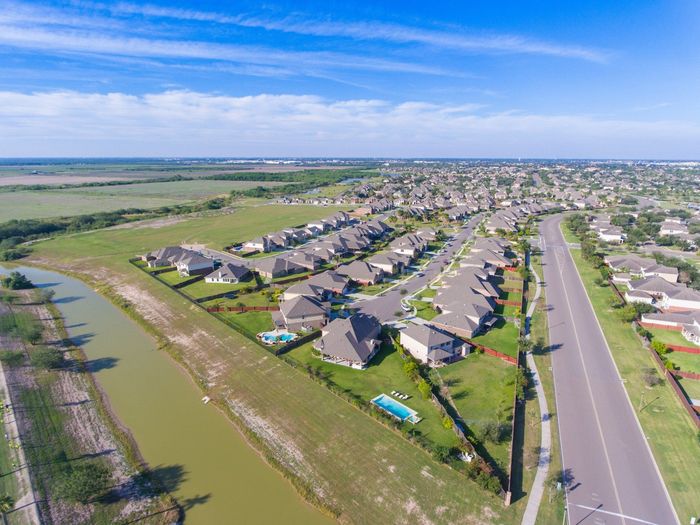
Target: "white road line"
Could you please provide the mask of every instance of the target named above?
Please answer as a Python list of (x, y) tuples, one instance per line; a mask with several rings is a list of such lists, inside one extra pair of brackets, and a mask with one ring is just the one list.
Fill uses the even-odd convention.
[(619, 517), (630, 520), (648, 525), (659, 525), (655, 523), (630, 516), (614, 512), (602, 510), (603, 509), (577, 504), (572, 504), (572, 506), (578, 507), (587, 510), (593, 511), (596, 513), (601, 513), (614, 516)]
[[(620, 499), (605, 439), (590, 381), (589, 375), (583, 354), (581, 348), (581, 343), (579, 338), (575, 320), (568, 294), (563, 277), (563, 271), (559, 271), (559, 276), (566, 299), (567, 307), (572, 321), (572, 325), (579, 357), (581, 362), (587, 387), (591, 401), (597, 426), (610, 476), (616, 501), (619, 509), (623, 509)], [(560, 265), (560, 270), (564, 269)], [(623, 517), (623, 523), (626, 522)], [(568, 247), (566, 252), (568, 255)], [(572, 259), (571, 264), (574, 264)]]

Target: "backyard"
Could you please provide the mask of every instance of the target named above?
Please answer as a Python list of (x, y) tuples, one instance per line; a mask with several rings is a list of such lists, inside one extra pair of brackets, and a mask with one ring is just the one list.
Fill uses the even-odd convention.
[(489, 329), (484, 333), (470, 339), (475, 343), (480, 344), (512, 357), (517, 357), (519, 332), (519, 328), (514, 323), (501, 318), (495, 323), (493, 327)]

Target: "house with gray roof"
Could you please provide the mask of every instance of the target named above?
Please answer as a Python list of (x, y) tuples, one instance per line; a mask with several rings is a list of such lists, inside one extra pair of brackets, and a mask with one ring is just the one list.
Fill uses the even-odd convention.
[(329, 317), (328, 308), (320, 301), (312, 297), (301, 295), (281, 303), (280, 308), (280, 315), (286, 329), (290, 331), (305, 331), (322, 328), (326, 324)]
[(297, 273), (301, 273), (306, 271), (308, 269), (282, 256), (270, 257), (258, 260), (255, 263), (254, 269), (263, 277), (268, 278), (275, 278)]
[(373, 316), (365, 314), (355, 314), (347, 318), (337, 318), (322, 329), (322, 337), (314, 343), (313, 347), (324, 361), (360, 369), (365, 368), (380, 348), (381, 323)]
[(463, 355), (468, 347), (460, 340), (448, 333), (435, 327), (427, 325), (411, 323), (400, 332), (400, 343), (404, 348), (410, 352), (412, 356), (421, 362), (433, 366), (448, 363)]
[(245, 266), (229, 262), (224, 264), (209, 274), (205, 276), (205, 283), (217, 283), (236, 284), (251, 274), (250, 270)]
[(347, 277), (356, 283), (366, 286), (376, 284), (382, 281), (384, 276), (384, 272), (381, 269), (371, 266), (368, 262), (356, 260), (350, 263), (342, 265), (337, 268), (337, 273)]

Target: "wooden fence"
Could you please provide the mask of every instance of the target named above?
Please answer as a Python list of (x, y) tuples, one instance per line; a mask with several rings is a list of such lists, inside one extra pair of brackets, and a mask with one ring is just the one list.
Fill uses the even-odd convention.
[(512, 301), (501, 299), (496, 299), (495, 302), (500, 305), (509, 306), (514, 306), (521, 307), (522, 305), (522, 301)]
[(673, 375), (679, 377), (689, 379), (700, 380), (700, 373), (698, 373), (683, 371), (678, 370), (672, 372)]
[(210, 313), (235, 312), (264, 311), (267, 312), (278, 311), (280, 310), (279, 306), (223, 306), (207, 307), (205, 310)]
[(483, 345), (476, 343), (471, 340), (467, 339), (466, 341), (471, 345), (488, 355), (499, 358), (512, 365), (517, 365), (517, 360), (513, 357), (502, 353), (498, 351)]

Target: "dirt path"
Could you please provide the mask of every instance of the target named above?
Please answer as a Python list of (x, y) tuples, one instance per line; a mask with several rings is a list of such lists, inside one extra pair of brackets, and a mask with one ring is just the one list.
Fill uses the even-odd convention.
[[(4, 410), (3, 419), (4, 438), (12, 444), (15, 452), (15, 461), (19, 467), (13, 471), (17, 481), (17, 499), (12, 513), (14, 519), (22, 523), (37, 524), (41, 523), (37, 500), (25, 456), (24, 448), (15, 415), (12, 392), (8, 387), (7, 377), (5, 368), (0, 362), (0, 391), (3, 397), (3, 402), (10, 406)], [(17, 343), (0, 335), (0, 347), (4, 350), (16, 350)], [(0, 315), (10, 313), (7, 305), (0, 304)]]

